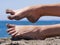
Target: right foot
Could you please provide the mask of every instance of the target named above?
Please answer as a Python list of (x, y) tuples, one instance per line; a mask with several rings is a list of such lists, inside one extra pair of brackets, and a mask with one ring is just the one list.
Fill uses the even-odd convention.
[(8, 27), (8, 31), (7, 32), (11, 35), (13, 36), (11, 37), (18, 37), (16, 36), (23, 37), (28, 37), (34, 39), (41, 39), (39, 38), (43, 39), (45, 37), (41, 37), (39, 30), (41, 30), (36, 26), (13, 26), (15, 25), (8, 24), (7, 27)]

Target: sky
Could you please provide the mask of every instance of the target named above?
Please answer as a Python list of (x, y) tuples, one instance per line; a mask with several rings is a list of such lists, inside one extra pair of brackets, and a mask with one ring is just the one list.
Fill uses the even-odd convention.
[[(60, 3), (60, 0), (0, 0), (0, 20), (9, 20), (7, 18), (8, 14), (5, 13), (5, 10), (8, 9), (13, 9), (14, 10), (21, 9), (28, 6), (40, 4), (40, 5), (43, 4), (53, 4)], [(44, 16), (39, 19), (39, 20), (60, 20), (60, 17), (48, 16)], [(23, 19), (21, 20), (28, 20), (25, 18)], [(49, 19), (47, 19), (47, 18), (48, 18)]]

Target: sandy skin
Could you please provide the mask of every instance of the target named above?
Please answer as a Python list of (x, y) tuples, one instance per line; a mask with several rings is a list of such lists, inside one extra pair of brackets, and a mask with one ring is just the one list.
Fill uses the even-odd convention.
[(31, 37), (33, 39), (44, 39), (48, 37), (56, 36), (60, 36), (60, 24), (52, 25), (40, 26), (35, 26), (31, 25), (27, 26), (20, 26), (14, 25), (16, 26), (9, 24), (7, 25), (8, 29), (7, 31), (9, 35), (10, 34), (12, 36), (17, 37), (15, 36), (24, 37)]

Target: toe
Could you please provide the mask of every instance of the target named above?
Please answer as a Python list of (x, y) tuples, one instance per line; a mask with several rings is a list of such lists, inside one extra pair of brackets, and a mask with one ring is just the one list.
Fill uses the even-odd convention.
[(14, 17), (10, 15), (9, 17), (8, 15), (8, 19), (13, 20), (14, 18)]
[(8, 19), (13, 20), (14, 19), (19, 20), (19, 16), (17, 15), (12, 15), (8, 16)]
[(12, 34), (16, 32), (17, 31), (13, 30), (7, 33), (11, 35), (12, 35)]
[(15, 26), (16, 25), (8, 24), (7, 23), (7, 27), (10, 28), (14, 28)]
[(11, 31), (14, 30), (14, 28), (10, 28), (6, 31), (9, 32)]
[(16, 37), (18, 33), (19, 32), (16, 32), (11, 34), (12, 37)]
[(13, 10), (9, 9), (7, 9), (6, 12), (8, 14), (14, 15), (15, 13)]

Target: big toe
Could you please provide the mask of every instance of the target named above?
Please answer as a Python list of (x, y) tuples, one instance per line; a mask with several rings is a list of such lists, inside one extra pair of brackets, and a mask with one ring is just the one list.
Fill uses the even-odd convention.
[(8, 14), (14, 15), (15, 13), (15, 11), (10, 9), (7, 9), (6, 12)]
[(7, 23), (7, 27), (10, 28), (14, 28), (15, 26), (16, 25), (8, 24)]

